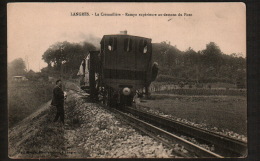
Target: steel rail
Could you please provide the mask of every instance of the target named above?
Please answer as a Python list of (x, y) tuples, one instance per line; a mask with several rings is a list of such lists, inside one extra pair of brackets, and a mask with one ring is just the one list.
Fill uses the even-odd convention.
[(171, 129), (175, 131), (189, 135), (197, 139), (199, 139), (212, 144), (216, 147), (220, 147), (223, 148), (222, 153), (224, 152), (226, 156), (246, 156), (247, 154), (247, 143), (242, 141), (241, 141), (228, 137), (222, 135), (206, 130), (182, 123), (183, 122), (176, 121), (172, 119), (167, 118), (153, 114), (140, 110), (135, 109), (131, 107), (125, 107), (124, 110), (130, 113), (139, 117), (139, 118), (147, 120), (147, 121), (156, 125), (161, 126), (167, 129)]
[[(188, 141), (178, 136), (164, 130), (153, 125), (143, 121), (136, 118), (123, 113), (123, 112), (117, 110), (112, 108), (104, 107), (115, 112), (119, 113), (123, 115), (129, 120), (139, 125), (142, 129), (139, 128), (139, 130), (160, 141), (165, 145), (169, 147), (174, 148), (170, 144), (159, 138), (155, 136), (148, 134), (149, 132), (156, 133), (156, 135), (160, 134), (160, 135), (165, 137), (172, 141), (181, 145), (184, 145), (185, 148), (191, 152), (192, 152), (199, 156), (214, 158), (224, 158), (221, 155), (214, 153)], [(170, 124), (172, 120), (159, 116), (154, 115), (144, 111), (140, 111), (129, 107), (125, 107), (124, 110), (131, 113), (135, 115), (137, 114), (140, 118), (146, 118), (144, 119), (150, 118), (149, 120), (153, 122), (155, 121), (151, 119), (155, 117), (154, 116), (158, 118), (162, 118), (164, 120), (158, 119), (160, 120), (155, 120), (160, 124), (167, 124), (170, 120)], [(175, 153), (181, 156), (187, 157), (187, 155), (179, 152), (175, 150)], [(77, 90), (73, 89), (69, 89), (73, 91), (74, 91), (83, 96), (85, 96)], [(182, 130), (177, 128), (178, 131), (183, 131), (183, 128)], [(188, 132), (190, 129), (189, 125), (186, 130), (189, 129)], [(168, 120), (166, 121), (166, 123), (164, 119)], [(175, 124), (171, 124), (172, 126)], [(137, 128), (139, 127), (134, 127)]]
[[(120, 112), (118, 116), (117, 114), (116, 117), (117, 117), (133, 127), (138, 130), (142, 133), (149, 136), (157, 141), (161, 143), (165, 146), (171, 149), (172, 149), (172, 154), (174, 154), (174, 155), (183, 157), (187, 158), (191, 158), (192, 156), (191, 154), (187, 154), (184, 152), (179, 151), (174, 144), (171, 143), (159, 137), (158, 136), (157, 134), (153, 133), (149, 130), (149, 131), (147, 130), (141, 126), (136, 124), (136, 123), (130, 121), (132, 120), (126, 119), (129, 117), (124, 115), (123, 116)], [(113, 111), (114, 113), (118, 113), (118, 111)], [(113, 109), (108, 109), (111, 110), (115, 110)]]
[[(173, 144), (179, 144), (183, 146), (190, 152), (195, 154), (200, 157), (211, 158), (222, 158), (224, 157), (220, 155), (203, 148), (178, 136), (171, 133), (162, 129), (137, 118), (129, 115), (121, 111), (114, 109), (112, 110), (118, 113), (124, 117), (124, 119), (126, 119), (136, 124), (135, 128), (142, 128), (147, 132), (153, 133), (158, 136), (158, 135), (163, 136), (163, 137), (168, 139)], [(187, 158), (187, 154), (183, 154), (186, 156)], [(167, 143), (168, 145), (170, 144), (168, 143)], [(184, 155), (182, 154), (181, 154), (182, 156)]]

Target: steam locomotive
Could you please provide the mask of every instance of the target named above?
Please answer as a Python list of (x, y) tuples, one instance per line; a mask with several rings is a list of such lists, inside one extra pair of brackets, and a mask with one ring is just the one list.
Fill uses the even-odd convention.
[(155, 80), (158, 70), (158, 63), (152, 63), (152, 46), (151, 39), (143, 37), (127, 35), (126, 32), (120, 34), (114, 35), (104, 35), (100, 43), (101, 47), (100, 51), (90, 51), (88, 57), (82, 61), (81, 68), (83, 71), (82, 79), (84, 80), (80, 88), (89, 93), (92, 100), (97, 100), (102, 101), (105, 105), (109, 106), (126, 105), (132, 105), (133, 97), (138, 94), (144, 94), (148, 95), (151, 82)]

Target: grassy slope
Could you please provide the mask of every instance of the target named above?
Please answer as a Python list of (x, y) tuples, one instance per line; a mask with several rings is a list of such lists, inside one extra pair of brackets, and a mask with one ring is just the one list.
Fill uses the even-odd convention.
[(40, 106), (38, 110), (27, 117), (20, 122), (14, 127), (9, 129), (9, 157), (14, 158), (36, 158), (38, 157), (45, 158), (48, 156), (58, 157), (66, 155), (63, 153), (65, 144), (64, 134), (64, 130), (60, 124), (56, 124), (52, 123), (55, 113), (55, 109), (49, 107), (50, 101)]
[(26, 117), (36, 111), (39, 107), (39, 106), (48, 101), (52, 98), (52, 89), (54, 85), (47, 82), (39, 82), (27, 81), (25, 82), (10, 82), (8, 85), (8, 110), (9, 126), (11, 127), (13, 126)]
[(170, 114), (179, 118), (183, 118), (196, 123), (204, 123), (210, 126), (219, 128), (220, 129), (227, 129), (235, 132), (240, 134), (247, 135), (247, 104), (246, 97), (238, 96), (183, 96), (154, 94), (155, 100), (150, 100), (142, 104), (149, 106), (153, 109), (161, 111), (166, 114)]

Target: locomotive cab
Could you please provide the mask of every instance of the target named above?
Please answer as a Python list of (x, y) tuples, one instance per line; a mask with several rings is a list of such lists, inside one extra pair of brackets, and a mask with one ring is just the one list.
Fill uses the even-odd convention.
[(101, 52), (103, 59), (103, 75), (104, 83), (108, 84), (111, 88), (118, 89), (124, 87), (124, 86), (133, 89), (143, 88), (142, 87), (147, 81), (147, 75), (150, 71), (151, 63), (152, 50), (151, 43), (151, 39), (144, 38), (140, 37), (125, 35), (105, 35), (101, 41)]
[[(100, 53), (92, 54), (92, 56), (90, 52), (90, 65), (91, 63), (91, 57), (95, 63), (89, 67), (96, 69), (92, 77), (97, 73), (98, 77), (97, 81), (91, 83), (93, 88), (96, 87), (97, 92), (93, 91), (92, 93), (98, 93), (103, 95), (103, 99), (107, 105), (116, 104), (124, 104), (131, 105), (134, 96), (137, 90), (141, 90), (145, 87), (147, 90), (152, 80), (152, 48), (151, 39), (142, 37), (128, 35), (126, 34), (120, 34), (118, 35), (104, 35), (100, 43), (101, 45), (101, 49)], [(98, 63), (98, 68), (93, 66), (97, 66)]]

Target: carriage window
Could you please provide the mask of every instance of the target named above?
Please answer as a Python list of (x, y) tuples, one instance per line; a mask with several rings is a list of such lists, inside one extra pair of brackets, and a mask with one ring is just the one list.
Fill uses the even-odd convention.
[(139, 51), (142, 53), (147, 53), (148, 48), (147, 41), (145, 40), (140, 40), (139, 45)]
[(109, 44), (108, 46), (108, 50), (111, 51), (112, 51), (112, 45)]
[(124, 51), (130, 52), (132, 49), (132, 40), (130, 38), (126, 38), (124, 41)]
[(115, 51), (117, 48), (117, 38), (113, 37), (115, 38), (110, 37), (108, 43), (108, 50), (111, 51)]
[(147, 49), (148, 51), (147, 46), (148, 45), (146, 45), (143, 50), (143, 53), (147, 53)]

